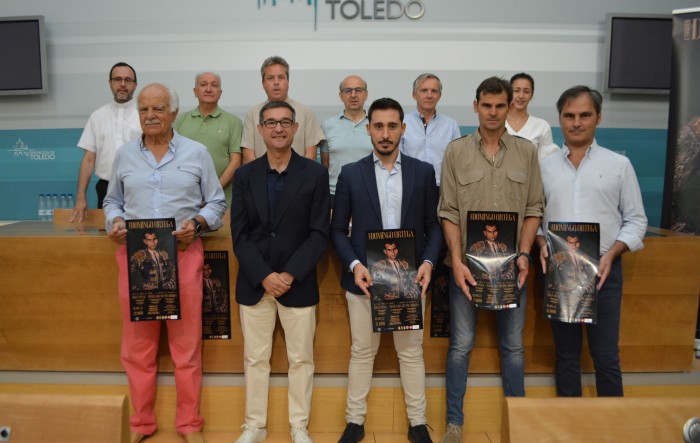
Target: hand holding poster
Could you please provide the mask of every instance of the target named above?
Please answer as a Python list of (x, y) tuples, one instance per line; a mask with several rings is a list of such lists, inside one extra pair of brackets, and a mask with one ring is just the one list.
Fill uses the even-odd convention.
[(126, 220), (127, 235), (126, 244), (129, 263), (129, 284), (131, 321), (160, 320), (176, 320), (180, 318), (179, 292), (177, 262), (177, 242), (172, 233), (176, 228), (174, 218), (166, 219), (148, 219)]
[(549, 256), (545, 278), (545, 317), (551, 319), (569, 323), (596, 323), (597, 309), (597, 278), (600, 235), (598, 223), (582, 223), (549, 221), (547, 236)]
[(469, 270), (476, 281), (476, 285), (470, 289), (472, 300), (477, 307), (494, 310), (515, 308), (519, 306), (519, 293), (517, 285), (516, 251), (517, 225), (517, 213), (511, 212), (499, 212), (469, 211), (467, 215), (467, 258)]
[(368, 266), (374, 284), (370, 287), (373, 330), (377, 332), (423, 329), (423, 322), (421, 300), (421, 286), (415, 282), (417, 274), (415, 254), (415, 231), (402, 229), (367, 232), (367, 258)]

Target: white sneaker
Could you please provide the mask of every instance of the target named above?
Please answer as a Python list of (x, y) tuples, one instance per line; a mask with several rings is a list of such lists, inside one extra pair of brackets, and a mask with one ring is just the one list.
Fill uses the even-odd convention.
[(291, 436), (294, 443), (313, 443), (306, 428), (298, 427), (292, 427), (291, 432)]
[(259, 443), (264, 441), (267, 437), (267, 433), (265, 428), (259, 428), (253, 427), (246, 424), (242, 425), (242, 427), (244, 430), (240, 437), (234, 443)]

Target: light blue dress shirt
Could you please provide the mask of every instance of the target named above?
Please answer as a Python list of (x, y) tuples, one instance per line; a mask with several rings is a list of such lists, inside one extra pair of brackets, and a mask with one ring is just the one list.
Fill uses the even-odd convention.
[(401, 164), (401, 153), (399, 153), (391, 171), (385, 168), (376, 154), (373, 153), (374, 166), (380, 206), (382, 218), (383, 229), (399, 229), (401, 225), (402, 183)]
[(426, 128), (424, 126), (423, 121), (419, 112), (416, 110), (405, 115), (404, 122), (407, 126), (401, 142), (401, 152), (407, 155), (432, 164), (436, 173), (436, 181), (438, 186), (440, 186), (441, 173), (441, 167), (444, 154), (446, 147), (450, 142), (462, 136), (461, 135), (457, 122), (453, 119), (443, 114), (437, 113), (431, 118)]
[[(382, 219), (382, 225), (383, 229), (399, 229), (401, 226), (401, 208), (403, 187), (401, 169), (401, 154), (400, 151), (391, 171), (387, 170), (383, 165), (375, 153), (372, 154), (374, 163), (374, 169)], [(356, 265), (361, 260), (355, 260), (350, 263), (349, 268), (352, 273)]]
[(600, 223), (600, 255), (605, 254), (613, 245), (616, 240), (625, 243), (632, 252), (643, 248), (643, 240), (647, 226), (647, 218), (645, 214), (640, 189), (635, 172), (629, 159), (600, 146), (594, 140), (576, 169), (568, 159), (569, 149), (565, 144), (562, 150), (539, 160), (540, 164), (545, 196), (545, 207), (541, 233), (546, 231), (549, 221)]
[(106, 227), (109, 233), (114, 218), (119, 216), (125, 219), (166, 218), (175, 218), (177, 229), (181, 227), (183, 222), (200, 215), (205, 219), (211, 230), (217, 229), (223, 225), (222, 218), (226, 210), (226, 201), (210, 155), (204, 145), (181, 136), (173, 130), (173, 137), (170, 142), (168, 151), (158, 164), (152, 153), (143, 144), (142, 138), (130, 142), (121, 147), (116, 154), (108, 189), (104, 202), (104, 211), (106, 219)]

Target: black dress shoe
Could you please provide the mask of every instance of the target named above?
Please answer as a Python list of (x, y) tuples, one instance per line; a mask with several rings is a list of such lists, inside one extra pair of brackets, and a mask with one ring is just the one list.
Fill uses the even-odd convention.
[(426, 425), (422, 424), (423, 425), (410, 426), (408, 432), (408, 438), (411, 443), (433, 443), (430, 436)]
[(357, 443), (364, 439), (365, 434), (364, 430), (364, 426), (353, 423), (348, 423), (338, 443)]

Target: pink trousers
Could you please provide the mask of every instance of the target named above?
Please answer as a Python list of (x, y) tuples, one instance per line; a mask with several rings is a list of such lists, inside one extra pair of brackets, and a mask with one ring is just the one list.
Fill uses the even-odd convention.
[[(202, 376), (202, 326), (201, 322), (202, 302), (202, 287), (203, 247), (200, 239), (196, 239), (185, 251), (178, 251), (178, 276), (180, 296), (181, 319), (164, 321), (167, 327), (170, 352), (175, 368), (175, 379), (177, 399), (176, 416), (176, 429), (181, 435), (202, 430), (204, 421), (199, 413)], [(121, 360), (129, 381), (130, 398), (135, 411), (130, 418), (131, 431), (138, 432), (148, 435), (156, 431), (157, 425), (154, 409), (156, 394), (157, 372), (157, 359), (160, 331), (163, 321), (148, 321), (134, 322), (130, 321), (128, 274), (128, 264), (126, 254), (126, 247), (122, 245), (117, 249), (116, 258), (119, 270), (118, 287), (123, 329), (122, 337)]]

